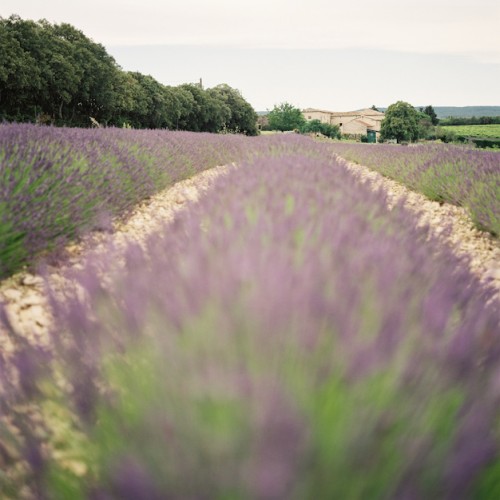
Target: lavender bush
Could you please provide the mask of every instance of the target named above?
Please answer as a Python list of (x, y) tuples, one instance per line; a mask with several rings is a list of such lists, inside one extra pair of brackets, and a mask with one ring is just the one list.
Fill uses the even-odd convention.
[(261, 155), (278, 154), (284, 149), (296, 151), (307, 149), (309, 141), (305, 138), (283, 141), (281, 137), (251, 138), (234, 135), (199, 134), (187, 132), (112, 129), (79, 129), (1, 124), (0, 129), (0, 278), (13, 273), (23, 265), (31, 263), (38, 255), (59, 248), (70, 240), (90, 230), (109, 230), (111, 217), (125, 217), (137, 203), (169, 185), (213, 166), (226, 164)]
[[(45, 352), (27, 351), (17, 365), (26, 398), (38, 399), (45, 431), (36, 433), (25, 426), (16, 435), (26, 460), (29, 482), (38, 494), (60, 498), (126, 499), (131, 498), (496, 498), (500, 493), (499, 437), (495, 430), (499, 419), (500, 377), (499, 309), (489, 289), (481, 286), (456, 257), (412, 224), (412, 215), (402, 208), (388, 212), (383, 195), (357, 183), (341, 164), (328, 157), (328, 148), (290, 137), (290, 149), (302, 150), (288, 155), (277, 142), (268, 157), (249, 161), (216, 182), (215, 188), (147, 242), (146, 250), (130, 244), (122, 268), (113, 252), (89, 259), (65, 300), (53, 297), (57, 326), (52, 333), (52, 375), (43, 375)], [(16, 392), (4, 391), (4, 406), (11, 410)]]
[(437, 144), (420, 145), (415, 147), (403, 147), (391, 145), (372, 145), (337, 143), (331, 147), (340, 155), (348, 160), (365, 165), (416, 190), (437, 201), (444, 201), (466, 208), (475, 224), (480, 228), (498, 236), (500, 235), (500, 156), (497, 152), (488, 152), (451, 145)]
[(137, 131), (117, 129), (67, 129), (26, 125), (4, 125), (0, 126), (0, 277), (8, 276), (42, 252), (59, 247), (70, 239), (90, 229), (106, 229), (112, 216), (125, 216), (136, 203), (173, 183), (207, 168), (241, 159), (247, 146), (242, 137), (158, 131)]

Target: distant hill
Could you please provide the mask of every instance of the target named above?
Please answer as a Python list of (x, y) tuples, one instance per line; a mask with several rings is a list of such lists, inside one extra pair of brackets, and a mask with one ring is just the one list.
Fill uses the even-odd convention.
[(438, 118), (459, 117), (468, 118), (472, 117), (489, 116), (500, 116), (500, 106), (476, 106), (454, 107), (447, 107), (433, 106)]
[[(450, 117), (457, 118), (484, 117), (482, 116), (500, 116), (500, 106), (466, 106), (462, 107), (446, 106), (433, 106), (438, 118), (441, 119)], [(267, 115), (270, 111), (259, 111), (256, 113), (260, 116)], [(384, 113), (388, 108), (381, 107), (376, 108)], [(424, 108), (427, 106), (415, 106), (418, 108)]]
[[(487, 116), (500, 116), (500, 106), (467, 106), (463, 107), (443, 106), (433, 106), (438, 118), (442, 119), (450, 117), (457, 118), (465, 118)], [(380, 110), (385, 112), (387, 108), (379, 108)], [(427, 106), (415, 106), (418, 108), (424, 108)]]

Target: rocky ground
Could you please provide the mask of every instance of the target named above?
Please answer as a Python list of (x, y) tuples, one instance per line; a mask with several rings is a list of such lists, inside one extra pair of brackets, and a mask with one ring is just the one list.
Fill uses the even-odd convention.
[[(418, 225), (429, 225), (433, 234), (460, 255), (467, 255), (469, 268), (483, 281), (495, 287), (500, 294), (500, 241), (474, 228), (465, 211), (461, 208), (446, 204), (440, 205), (365, 167), (351, 163), (345, 162), (350, 171), (364, 182), (370, 183), (374, 189), (380, 188), (387, 191), (389, 206), (393, 208), (400, 197), (406, 197), (405, 206), (415, 212), (415, 219)], [(139, 242), (156, 229), (158, 225), (173, 218), (174, 214), (188, 203), (197, 199), (202, 192), (209, 188), (216, 177), (227, 172), (228, 167), (216, 167), (179, 183), (149, 199), (136, 208), (131, 217), (124, 223), (116, 224), (112, 233), (97, 233), (89, 235), (80, 242), (66, 247), (63, 264), (48, 267), (48, 282), (53, 290), (63, 290), (64, 284), (63, 273), (70, 268), (79, 268), (86, 253), (98, 251), (110, 242), (119, 247), (131, 239)], [(44, 280), (41, 276), (24, 271), (0, 283), (0, 302), (3, 302), (14, 333), (0, 329), (0, 345), (4, 353), (14, 350), (14, 336), (20, 335), (43, 343), (51, 320), (44, 291)]]
[(475, 228), (465, 209), (446, 203), (442, 204), (430, 200), (422, 194), (412, 191), (396, 181), (387, 178), (368, 168), (354, 163), (341, 160), (353, 174), (364, 182), (368, 183), (375, 189), (383, 189), (387, 194), (389, 207), (393, 208), (400, 200), (404, 198), (404, 206), (415, 213), (415, 219), (418, 226), (428, 226), (432, 235), (438, 238), (445, 245), (451, 247), (456, 254), (464, 257), (471, 271), (483, 282), (497, 289), (497, 297), (500, 297), (500, 240), (487, 233)]

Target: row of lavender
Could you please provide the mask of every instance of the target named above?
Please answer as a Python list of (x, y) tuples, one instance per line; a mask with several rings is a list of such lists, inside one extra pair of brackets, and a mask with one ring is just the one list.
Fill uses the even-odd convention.
[(69, 240), (89, 230), (107, 229), (112, 216), (125, 216), (135, 204), (172, 183), (214, 166), (239, 161), (254, 152), (253, 140), (241, 136), (217, 135), (159, 131), (138, 131), (115, 129), (88, 130), (0, 124), (0, 278), (7, 276), (33, 260), (40, 253), (60, 247)]
[(195, 142), (189, 133), (169, 134), (162, 132), (129, 131), (118, 129), (92, 130), (49, 128), (30, 125), (4, 125), (0, 126), (0, 278), (10, 274), (42, 252), (56, 248), (81, 233), (91, 229), (106, 229), (111, 216), (124, 214), (139, 201), (170, 184), (203, 169), (238, 159), (243, 145), (236, 137), (230, 139), (207, 135), (203, 140)]
[[(288, 142), (282, 138), (262, 138), (252, 139), (235, 136), (198, 135), (183, 133), (121, 130), (117, 129), (95, 130), (65, 129), (3, 124), (0, 128), (0, 278), (11, 274), (43, 252), (60, 247), (69, 240), (89, 230), (107, 229), (113, 216), (125, 216), (136, 203), (172, 183), (214, 165), (240, 161), (255, 154), (263, 154), (282, 147)], [(500, 155), (447, 146), (428, 146), (416, 148), (335, 144), (333, 149), (346, 158), (367, 165), (422, 191), (432, 198), (466, 206), (477, 224), (495, 234), (500, 234)]]
[[(496, 430), (500, 415), (500, 311), (489, 290), (481, 286), (460, 261), (414, 225), (412, 215), (403, 209), (387, 211), (384, 196), (356, 182), (324, 145), (306, 144), (299, 138), (287, 138), (291, 151), (299, 143), (303, 153), (279, 153), (249, 161), (218, 179), (212, 191), (147, 241), (146, 250), (130, 244), (123, 269), (112, 251), (88, 260), (65, 301), (52, 299), (58, 327), (52, 332), (52, 353), (27, 347), (19, 352), (13, 374), (4, 369), (2, 403), (11, 418), (10, 449), (21, 449), (26, 461), (25, 478), (40, 497), (109, 499), (224, 498), (499, 498), (500, 440)], [(17, 411), (38, 400), (39, 411), (35, 416)], [(4, 447), (3, 460), (10, 458)]]
[(367, 166), (424, 194), (433, 200), (446, 202), (465, 207), (476, 225), (481, 229), (488, 231), (500, 237), (500, 153), (492, 151), (488, 152), (453, 145), (435, 144), (420, 145), (413, 147), (403, 147), (391, 145), (377, 145), (337, 143), (332, 148), (345, 159)]

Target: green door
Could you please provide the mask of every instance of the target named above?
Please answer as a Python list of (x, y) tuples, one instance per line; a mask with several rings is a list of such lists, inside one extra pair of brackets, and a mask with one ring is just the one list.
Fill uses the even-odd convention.
[(376, 143), (376, 132), (373, 130), (367, 130), (367, 135), (368, 143)]

